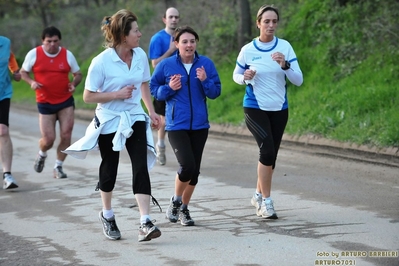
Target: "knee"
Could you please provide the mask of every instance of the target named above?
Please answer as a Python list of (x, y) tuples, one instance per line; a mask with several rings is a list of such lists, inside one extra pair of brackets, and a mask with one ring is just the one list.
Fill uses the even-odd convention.
[(104, 192), (112, 192), (114, 188), (115, 184), (115, 179), (110, 176), (100, 176), (98, 185), (100, 190)]
[(44, 136), (40, 139), (40, 144), (43, 145), (49, 149), (52, 147), (55, 140), (55, 138), (54, 137)]
[(7, 137), (9, 134), (9, 130), (8, 126), (4, 125), (5, 124), (0, 124), (0, 137)]
[(269, 166), (274, 165), (276, 158), (276, 156), (274, 152), (268, 151), (269, 152), (261, 153), (259, 157), (259, 162), (263, 164), (264, 165)]
[(195, 175), (194, 175), (190, 181), (189, 185), (194, 186), (196, 186), (198, 182), (199, 173)]
[(66, 132), (61, 132), (60, 137), (62, 142), (66, 141), (70, 141), (71, 140), (72, 132), (73, 131), (64, 131)]
[(191, 165), (186, 165), (182, 166), (178, 172), (179, 180), (182, 182), (187, 182), (193, 179), (194, 176), (198, 175), (198, 173), (196, 173), (196, 169), (195, 164), (189, 164)]

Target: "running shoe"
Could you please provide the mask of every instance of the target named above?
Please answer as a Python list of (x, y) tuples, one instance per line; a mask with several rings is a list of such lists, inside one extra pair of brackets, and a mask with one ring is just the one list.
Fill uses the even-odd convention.
[(60, 179), (67, 178), (67, 174), (64, 173), (63, 170), (62, 166), (58, 166), (53, 170), (54, 172), (54, 178)]
[(157, 160), (160, 165), (165, 165), (166, 163), (166, 156), (165, 152), (166, 148), (165, 146), (163, 147), (159, 147), (161, 146), (156, 145), (157, 156)]
[(36, 160), (35, 159), (34, 169), (36, 172), (41, 173), (44, 167), (45, 163), (46, 157), (44, 157), (39, 154), (38, 153)]
[(3, 179), (3, 189), (9, 189), (18, 188), (18, 186), (15, 180), (12, 175), (7, 173), (8, 174), (4, 174)]
[(181, 202), (173, 201), (173, 195), (170, 200), (170, 204), (166, 212), (166, 218), (169, 219), (170, 222), (175, 223), (179, 220), (180, 207), (182, 204)]
[(265, 201), (267, 200), (262, 200), (262, 202), (261, 206), (257, 211), (257, 216), (268, 219), (278, 219), (278, 217), (274, 209), (273, 201), (271, 200)]
[(111, 218), (107, 219), (103, 217), (103, 213), (102, 210), (99, 214), (99, 219), (101, 223), (103, 228), (103, 232), (105, 236), (109, 239), (114, 240), (118, 240), (121, 238), (121, 234), (118, 228), (116, 223), (115, 216), (114, 216)]
[(142, 224), (139, 228), (138, 241), (141, 242), (145, 241), (149, 241), (152, 239), (159, 238), (157, 237), (161, 236), (161, 231), (155, 226), (151, 220), (147, 219), (146, 223)]
[(194, 226), (195, 222), (194, 221), (191, 217), (188, 209), (184, 209), (186, 210), (180, 210), (179, 219), (181, 221), (181, 225), (188, 226)]
[(259, 209), (262, 203), (262, 195), (257, 196), (257, 195), (258, 194), (254, 193), (252, 198), (251, 199), (251, 204), (255, 207), (257, 208), (255, 209)]

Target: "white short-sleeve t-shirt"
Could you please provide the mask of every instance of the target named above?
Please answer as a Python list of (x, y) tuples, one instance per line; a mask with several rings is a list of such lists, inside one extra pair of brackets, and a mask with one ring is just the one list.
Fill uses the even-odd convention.
[[(108, 48), (94, 58), (93, 59), (89, 67), (85, 83), (85, 89), (95, 92), (110, 92), (117, 91), (128, 85), (133, 85), (137, 88), (133, 91), (132, 98), (124, 100), (120, 99), (113, 100), (105, 103), (98, 103), (98, 106), (115, 111), (129, 111), (135, 114), (146, 114), (141, 104), (141, 86), (143, 82), (148, 82), (150, 79), (150, 71), (148, 59), (146, 54), (142, 48), (138, 47), (133, 49), (133, 55), (130, 70), (126, 63), (122, 61), (113, 48)], [(119, 117), (109, 122), (103, 130), (103, 134), (114, 132), (117, 124), (119, 123)], [(145, 120), (144, 115), (142, 120)]]

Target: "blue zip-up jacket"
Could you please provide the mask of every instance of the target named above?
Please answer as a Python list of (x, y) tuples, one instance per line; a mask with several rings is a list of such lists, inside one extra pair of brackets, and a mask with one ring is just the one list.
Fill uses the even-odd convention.
[[(165, 116), (166, 122), (166, 131), (183, 130), (196, 130), (205, 129), (210, 127), (208, 119), (207, 98), (214, 99), (218, 97), (221, 93), (221, 82), (215, 66), (212, 60), (195, 52), (194, 60), (189, 74), (186, 70), (181, 61), (179, 54), (167, 58), (161, 61), (156, 67), (150, 81), (150, 87), (151, 93), (158, 101), (166, 100), (166, 112)], [(181, 81), (182, 85), (181, 89), (175, 91), (169, 87), (169, 83), (171, 76), (178, 74), (182, 76)], [(196, 76), (196, 69), (203, 66), (206, 72), (207, 77), (202, 83)]]

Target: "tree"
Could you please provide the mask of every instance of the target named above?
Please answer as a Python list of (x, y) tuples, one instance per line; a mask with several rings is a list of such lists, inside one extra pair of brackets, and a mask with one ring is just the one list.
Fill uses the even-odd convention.
[(250, 4), (248, 0), (238, 0), (239, 19), (238, 36), (237, 34), (238, 40), (238, 47), (241, 47), (250, 41), (252, 37), (252, 21), (251, 17)]

